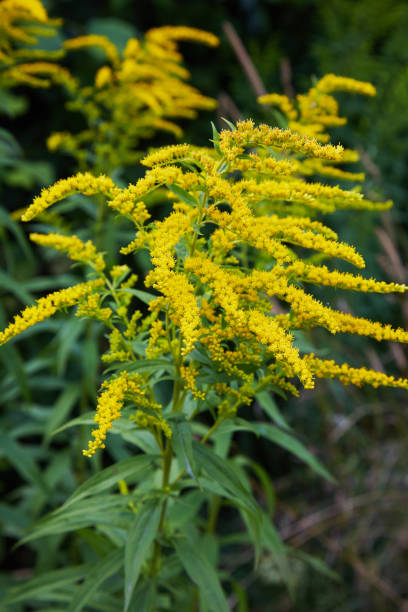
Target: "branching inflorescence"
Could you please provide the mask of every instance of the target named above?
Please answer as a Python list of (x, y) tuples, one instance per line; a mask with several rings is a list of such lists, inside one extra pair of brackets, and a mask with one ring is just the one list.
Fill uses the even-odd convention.
[(141, 158), (137, 150), (140, 140), (152, 137), (158, 131), (169, 132), (179, 139), (183, 132), (175, 120), (196, 118), (198, 109), (215, 109), (216, 101), (204, 95), (186, 82), (190, 77), (188, 70), (182, 65), (183, 57), (179, 50), (178, 41), (192, 41), (215, 47), (219, 42), (215, 35), (198, 29), (179, 26), (167, 26), (149, 30), (142, 40), (130, 38), (122, 54), (107, 37), (100, 35), (85, 35), (65, 41), (64, 48), (68, 52), (98, 47), (104, 51), (108, 63), (95, 72), (93, 84), (85, 87), (73, 79), (67, 84), (70, 97), (68, 108), (84, 115), (87, 127), (79, 133), (61, 132), (52, 134), (47, 141), (51, 151), (59, 149), (69, 153), (76, 158), (79, 168), (91, 168), (97, 171), (109, 172), (118, 167), (133, 163)]
[[(310, 285), (322, 285), (347, 290), (385, 293), (406, 291), (407, 287), (335, 270), (335, 258), (361, 269), (365, 264), (362, 255), (352, 246), (339, 241), (334, 231), (313, 217), (316, 211), (327, 213), (343, 208), (379, 210), (390, 205), (371, 202), (355, 191), (306, 181), (299, 169), (309, 162), (342, 162), (344, 149), (320, 142), (310, 136), (247, 121), (213, 134), (213, 148), (199, 148), (185, 144), (166, 147), (151, 152), (142, 161), (147, 173), (137, 182), (121, 190), (109, 177), (78, 174), (46, 189), (22, 215), (26, 222), (71, 193), (104, 194), (113, 210), (129, 219), (137, 229), (135, 239), (121, 249), (124, 256), (143, 248), (149, 252), (152, 267), (143, 282), (150, 292), (134, 290), (137, 278), (126, 265), (116, 266), (108, 273), (102, 256), (90, 242), (54, 234), (31, 236), (37, 243), (63, 250), (74, 260), (90, 265), (93, 280), (81, 286), (52, 294), (26, 309), (0, 336), (2, 344), (60, 307), (78, 304), (78, 315), (97, 319), (109, 328), (109, 348), (102, 360), (118, 366), (120, 374), (105, 381), (97, 406), (96, 429), (85, 455), (91, 456), (103, 443), (114, 419), (118, 419), (125, 402), (136, 407), (135, 424), (151, 430), (162, 448), (163, 438), (172, 436), (166, 410), (156, 401), (154, 391), (155, 375), (140, 368), (137, 377), (132, 370), (133, 365), (160, 358), (164, 371), (171, 372), (178, 398), (171, 409), (181, 412), (187, 395), (194, 399), (196, 407), (191, 416), (211, 406), (217, 406), (216, 426), (235, 414), (240, 405), (248, 404), (261, 389), (276, 388), (297, 394), (296, 379), (306, 388), (313, 388), (316, 378), (338, 378), (343, 384), (366, 384), (408, 388), (408, 381), (371, 370), (323, 360), (298, 348), (293, 330), (320, 327), (331, 333), (347, 333), (368, 336), (377, 340), (408, 341), (408, 331), (350, 315), (323, 304), (309, 292)], [(143, 201), (152, 191), (166, 187), (173, 208), (161, 221), (152, 220)], [(134, 296), (148, 304), (149, 315), (133, 307)], [(320, 262), (330, 259), (330, 266), (313, 263), (316, 253)]]

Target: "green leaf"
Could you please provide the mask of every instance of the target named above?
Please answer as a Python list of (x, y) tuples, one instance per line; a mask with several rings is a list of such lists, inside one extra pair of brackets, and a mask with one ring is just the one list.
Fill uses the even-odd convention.
[(8, 435), (6, 433), (0, 432), (0, 456), (5, 456), (10, 463), (23, 478), (36, 485), (44, 492), (48, 494), (47, 488), (41, 473), (30, 452), (22, 446), (16, 442)]
[(107, 373), (114, 369), (116, 370), (139, 371), (145, 371), (151, 373), (156, 372), (160, 370), (164, 370), (170, 373), (174, 373), (174, 364), (170, 361), (166, 359), (141, 359), (132, 363), (128, 364), (119, 364), (119, 367), (109, 368), (105, 371)]
[(15, 138), (12, 133), (7, 130), (3, 128), (0, 128), (0, 160), (16, 159), (22, 156), (22, 150), (18, 142)]
[(112, 541), (102, 534), (97, 532), (94, 528), (84, 528), (77, 531), (77, 535), (81, 538), (86, 542), (98, 556), (102, 557), (107, 555), (111, 551), (112, 545)]
[[(249, 431), (265, 438), (289, 451), (307, 464), (311, 469), (334, 484), (336, 481), (333, 477), (320, 462), (317, 458), (312, 455), (299, 440), (291, 435), (275, 426), (268, 423), (251, 423), (247, 422), (243, 419), (235, 419), (232, 423), (223, 425), (219, 428), (221, 432), (243, 430)], [(216, 436), (217, 432), (213, 435)]]
[(237, 601), (237, 605), (236, 612), (250, 612), (248, 600), (247, 592), (245, 588), (241, 586), (239, 582), (231, 578), (230, 581), (231, 587), (236, 597)]
[(81, 499), (98, 494), (116, 485), (121, 480), (129, 479), (133, 482), (146, 473), (153, 464), (156, 457), (152, 455), (138, 455), (138, 456), (123, 460), (103, 470), (92, 477), (82, 484), (64, 504), (62, 508), (66, 508), (71, 504)]
[(338, 582), (342, 581), (339, 574), (329, 568), (324, 561), (314, 556), (308, 554), (303, 551), (295, 549), (290, 549), (290, 555), (294, 557), (299, 559), (304, 562), (316, 571), (329, 578)]
[(44, 438), (45, 442), (49, 442), (55, 429), (65, 420), (71, 409), (79, 397), (80, 393), (80, 385), (77, 383), (71, 383), (62, 392), (53, 406), (44, 428)]
[(120, 289), (121, 293), (124, 292), (129, 293), (136, 296), (137, 297), (144, 303), (148, 304), (154, 299), (158, 296), (142, 290), (141, 290), (129, 288), (126, 289)]
[(281, 414), (275, 402), (268, 391), (262, 391), (257, 393), (255, 397), (258, 402), (269, 417), (281, 428), (290, 430), (291, 429), (287, 422)]
[[(144, 581), (140, 580), (133, 592), (133, 596), (129, 606), (129, 612), (151, 612), (156, 609), (155, 605), (156, 601), (157, 583), (153, 580), (147, 579)], [(122, 604), (121, 612), (123, 612), (123, 606)], [(167, 606), (163, 609), (169, 609)], [(166, 567), (167, 565), (167, 557), (166, 559)]]
[(212, 140), (215, 149), (219, 155), (222, 155), (221, 148), (220, 150), (219, 143), (219, 133), (216, 128), (214, 123), (212, 121), (211, 123), (213, 140)]
[(228, 433), (233, 433), (239, 431), (250, 431), (259, 437), (259, 434), (256, 428), (256, 424), (252, 424), (252, 423), (238, 417), (232, 419), (228, 419), (221, 424), (214, 433), (213, 436), (214, 439), (218, 439), (218, 437), (224, 435)]
[(284, 448), (296, 456), (303, 461), (313, 470), (318, 474), (333, 483), (337, 482), (333, 477), (320, 462), (319, 460), (310, 453), (300, 441), (287, 433), (274, 426), (267, 423), (256, 423), (255, 425), (258, 432), (261, 436)]
[(85, 413), (78, 417), (72, 419), (52, 432), (51, 435), (52, 437), (65, 430), (75, 426), (86, 425), (92, 425), (95, 423), (94, 419), (95, 413), (94, 411)]
[(266, 503), (269, 513), (272, 517), (275, 507), (275, 492), (269, 477), (265, 469), (259, 464), (255, 461), (247, 457), (239, 456), (234, 458), (236, 462), (240, 465), (248, 466), (254, 472), (258, 479), (261, 484), (262, 488), (266, 498)]
[(123, 563), (123, 550), (115, 550), (95, 564), (89, 571), (85, 580), (83, 583), (67, 609), (67, 612), (79, 612), (85, 607), (99, 587), (104, 581), (119, 570)]
[(39, 600), (51, 597), (53, 593), (86, 577), (89, 574), (90, 564), (83, 564), (83, 565), (61, 569), (49, 572), (28, 581), (21, 585), (11, 588), (9, 594), (3, 603), (8, 604), (21, 602), (26, 603), (33, 600)]
[(25, 112), (28, 106), (28, 101), (23, 96), (18, 96), (6, 89), (0, 89), (0, 113), (5, 114), (11, 117), (14, 117)]
[(113, 17), (104, 17), (102, 18), (92, 18), (88, 25), (88, 32), (91, 34), (96, 34), (105, 36), (118, 48), (119, 52), (123, 52), (125, 48), (128, 38), (137, 38), (140, 34), (133, 24), (119, 18)]
[(29, 261), (33, 261), (33, 252), (30, 245), (25, 236), (20, 226), (15, 222), (7, 211), (0, 206), (0, 225), (7, 228), (11, 233), (13, 233), (20, 246), (20, 247)]
[(225, 118), (223, 117), (221, 117), (222, 121), (224, 121), (228, 126), (232, 132), (236, 131), (237, 128), (236, 127), (234, 124)]
[(200, 594), (208, 609), (214, 612), (229, 612), (229, 606), (226, 598), (221, 586), (216, 570), (205, 557), (201, 554), (200, 549), (196, 542), (187, 538), (180, 540), (174, 540), (174, 546), (177, 554), (180, 559), (185, 570), (192, 580), (197, 585), (200, 590)]
[(33, 189), (35, 185), (39, 184), (44, 186), (54, 182), (55, 178), (54, 170), (50, 163), (43, 161), (26, 161), (22, 160), (17, 162), (14, 166), (8, 173), (6, 179), (8, 184), (15, 187), (22, 187), (26, 189)]
[(186, 420), (178, 419), (171, 422), (173, 434), (171, 442), (180, 465), (187, 473), (198, 482), (192, 444), (193, 442), (193, 436), (191, 426)]
[(65, 533), (99, 525), (104, 525), (121, 529), (127, 529), (131, 515), (128, 505), (128, 503), (138, 501), (134, 495), (130, 496), (120, 495), (103, 495), (78, 501), (67, 508), (63, 506), (57, 510), (44, 517), (32, 526), (29, 533), (19, 542), (20, 545), (41, 537)]
[(24, 304), (33, 304), (34, 300), (31, 294), (23, 287), (21, 283), (15, 280), (4, 271), (0, 270), (0, 287), (5, 289), (8, 292), (12, 293)]
[(167, 514), (166, 522), (170, 525), (172, 530), (179, 528), (186, 524), (193, 522), (201, 506), (205, 500), (205, 494), (198, 490), (193, 490), (182, 495), (175, 499), (172, 499)]
[[(151, 432), (144, 430), (138, 430), (134, 422), (122, 417), (121, 419), (115, 421), (112, 429), (109, 433), (119, 435), (125, 440), (138, 447), (147, 455), (153, 455), (158, 454), (160, 450), (156, 440)], [(94, 420), (95, 413), (93, 410), (92, 412), (88, 412), (67, 422), (56, 430), (52, 432), (52, 437), (71, 427), (85, 425), (94, 425), (95, 421)]]
[[(65, 370), (69, 355), (70, 355), (74, 348), (79, 336), (81, 335), (85, 328), (86, 324), (85, 320), (74, 317), (73, 318), (66, 320), (54, 340), (54, 342), (58, 347), (56, 351), (56, 368), (58, 375), (61, 375)], [(87, 360), (87, 353), (84, 351), (84, 360)]]
[(198, 442), (193, 442), (193, 448), (197, 463), (207, 472), (208, 476), (224, 489), (229, 499), (255, 515), (259, 515), (259, 508), (255, 500), (249, 491), (244, 488), (237, 475), (227, 459), (222, 459), (211, 449)]
[(259, 563), (261, 552), (261, 520), (256, 516), (252, 514), (241, 508), (240, 507), (239, 511), (247, 527), (247, 529), (250, 539), (254, 546), (254, 562), (256, 568)]
[(263, 547), (272, 553), (278, 569), (283, 581), (287, 586), (290, 593), (293, 594), (293, 587), (292, 572), (291, 572), (287, 556), (287, 550), (279, 535), (277, 530), (269, 518), (264, 514), (261, 529), (261, 538)]
[(183, 201), (191, 206), (196, 207), (198, 206), (198, 203), (196, 199), (192, 196), (187, 191), (180, 187), (176, 185), (166, 184), (167, 188), (179, 198)]
[(125, 550), (125, 578), (124, 593), (125, 597), (124, 612), (127, 611), (132, 597), (133, 591), (137, 583), (142, 565), (156, 536), (159, 527), (161, 512), (161, 503), (156, 499), (144, 504), (132, 524), (127, 535)]

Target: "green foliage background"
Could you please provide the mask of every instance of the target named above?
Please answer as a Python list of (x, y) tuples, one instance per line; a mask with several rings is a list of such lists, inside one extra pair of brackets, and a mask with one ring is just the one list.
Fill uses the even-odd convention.
[[(392, 213), (337, 216), (335, 220), (342, 239), (358, 246), (368, 261), (368, 273), (383, 279), (408, 282), (404, 263), (408, 256), (406, 200), (408, 189), (407, 167), (408, 153), (408, 4), (397, 0), (252, 0), (220, 1), (154, 0), (141, 4), (132, 0), (88, 1), (59, 0), (45, 3), (51, 16), (62, 16), (67, 37), (91, 32), (108, 34), (118, 45), (151, 27), (170, 24), (202, 27), (220, 36), (222, 45), (216, 50), (186, 45), (183, 51), (195, 86), (212, 97), (228, 94), (241, 116), (267, 120), (222, 29), (222, 22), (231, 21), (242, 39), (268, 92), (283, 92), (281, 73), (283, 57), (289, 60), (292, 87), (299, 93), (309, 88), (312, 77), (329, 72), (373, 82), (379, 92), (375, 100), (339, 97), (342, 111), (350, 123), (333, 135), (347, 146), (361, 149), (369, 189), (396, 200)], [(285, 543), (321, 558), (341, 577), (337, 583), (295, 558), (290, 568), (298, 595), (291, 601), (279, 575), (273, 555), (263, 557), (257, 570), (252, 570), (249, 558), (246, 587), (251, 610), (339, 611), (403, 609), (408, 599), (406, 537), (408, 524), (404, 510), (408, 496), (406, 476), (408, 439), (405, 393), (394, 390), (364, 390), (344, 388), (335, 383), (323, 383), (294, 402), (274, 398), (291, 425), (337, 479), (335, 486), (321, 480), (285, 451), (240, 433), (234, 443), (265, 467), (274, 484), (275, 519)], [(33, 566), (41, 572), (75, 562), (87, 531), (69, 544), (60, 536), (54, 536), (46, 550), (39, 543), (12, 549), (32, 521), (61, 504), (81, 481), (101, 467), (98, 460), (89, 466), (80, 453), (88, 432), (73, 440), (69, 429), (52, 439), (51, 433), (71, 417), (92, 409), (97, 385), (97, 357), (94, 353), (93, 328), (75, 320), (62, 327), (54, 322), (42, 323), (42, 343), (36, 341), (38, 330), (26, 332), (23, 353), (13, 344), (0, 350), (4, 372), (0, 384), (0, 403), (4, 406), (0, 450), (1, 489), (0, 518), (3, 533), (0, 587), (31, 575)], [(2, 210), (12, 211), (28, 204), (41, 187), (74, 171), (69, 157), (49, 155), (44, 142), (50, 131), (66, 129), (63, 93), (56, 88), (49, 91), (19, 89), (12, 100), (0, 100), (3, 120), (0, 135), (0, 190)], [(69, 266), (59, 268), (30, 246), (21, 228), (0, 212), (0, 325), (41, 291), (66, 286), (73, 280)], [(407, 360), (401, 348), (365, 343), (337, 338), (328, 343), (327, 355), (341, 361), (357, 359), (363, 352), (370, 365), (406, 377)], [(197, 121), (184, 124), (186, 141), (204, 145), (210, 136), (209, 113), (201, 113)], [(348, 308), (367, 317), (382, 318), (384, 301), (362, 295), (349, 302)], [(407, 327), (408, 313), (404, 299), (387, 298), (387, 321)], [(96, 57), (86, 61), (70, 57), (72, 71), (85, 80), (91, 76)], [(126, 459), (125, 449), (113, 438), (108, 451), (114, 460)], [(76, 341), (84, 333), (85, 351), (82, 355)], [(246, 610), (236, 591), (236, 610)], [(130, 168), (126, 177), (133, 180), (137, 171)], [(153, 144), (160, 145), (167, 139), (159, 136)], [(228, 531), (230, 516), (222, 516)], [(220, 113), (234, 119), (223, 106)], [(234, 568), (234, 552), (227, 561)]]

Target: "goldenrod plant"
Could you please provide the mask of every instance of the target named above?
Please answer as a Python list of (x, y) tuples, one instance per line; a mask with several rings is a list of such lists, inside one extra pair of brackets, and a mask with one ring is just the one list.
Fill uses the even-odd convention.
[(27, 84), (36, 87), (48, 87), (50, 83), (49, 77), (59, 72), (61, 68), (50, 60), (60, 59), (64, 54), (64, 50), (50, 51), (38, 47), (39, 37), (47, 37), (54, 36), (61, 23), (59, 19), (50, 19), (44, 6), (39, 0), (1, 0), (0, 5), (0, 88), (9, 88), (21, 84)]
[[(124, 189), (107, 176), (79, 173), (44, 190), (23, 213), (22, 221), (29, 221), (76, 192), (92, 198), (103, 195), (113, 213), (126, 217), (135, 227), (135, 238), (120, 249), (127, 262), (108, 268), (105, 259), (92, 242), (61, 234), (31, 234), (33, 242), (66, 253), (73, 261), (88, 266), (87, 281), (52, 293), (25, 309), (0, 335), (2, 345), (55, 313), (77, 305), (76, 316), (98, 321), (108, 331), (101, 361), (107, 366), (97, 403), (92, 434), (83, 454), (93, 461), (118, 438), (133, 454), (87, 479), (58, 510), (45, 517), (31, 529), (22, 542), (75, 532), (82, 534), (82, 564), (65, 567), (15, 588), (7, 600), (11, 605), (28, 599), (50, 605), (65, 601), (67, 609), (154, 610), (191, 609), (229, 611), (228, 593), (239, 593), (245, 599), (238, 574), (225, 572), (222, 561), (225, 547), (252, 545), (255, 565), (265, 550), (272, 552), (282, 576), (292, 588), (287, 558), (294, 552), (282, 543), (272, 522), (273, 503), (259, 500), (257, 480), (270, 491), (269, 476), (233, 444), (233, 435), (242, 430), (284, 447), (324, 478), (333, 478), (296, 436), (270, 398), (269, 392), (298, 395), (300, 388), (313, 389), (316, 378), (335, 378), (346, 384), (408, 388), (408, 380), (324, 358), (299, 345), (299, 331), (321, 328), (332, 334), (342, 333), (407, 343), (408, 331), (340, 311), (315, 299), (309, 285), (334, 287), (340, 290), (385, 293), (406, 291), (406, 285), (382, 282), (351, 272), (337, 271), (336, 259), (362, 270), (366, 262), (354, 246), (341, 242), (333, 230), (307, 213), (328, 213), (337, 209), (372, 210), (390, 206), (365, 199), (360, 193), (305, 180), (296, 173), (303, 160), (342, 161), (343, 147), (319, 142), (312, 137), (246, 120), (219, 132), (213, 128), (212, 147), (202, 148), (186, 144), (167, 146), (153, 151), (143, 158), (144, 176)], [(145, 201), (157, 189), (166, 189), (171, 210), (160, 221), (151, 217)], [(221, 534), (217, 526), (221, 512), (232, 507), (241, 518), (241, 533)], [(139, 281), (132, 267), (131, 253), (143, 250), (149, 255), (150, 271)], [(64, 425), (64, 429), (93, 422), (87, 413)], [(255, 399), (264, 410), (264, 420), (248, 416)]]
[[(347, 122), (347, 118), (339, 116), (339, 105), (336, 99), (332, 94), (336, 92), (345, 92), (373, 97), (377, 94), (375, 87), (370, 83), (332, 74), (328, 74), (316, 81), (306, 94), (298, 94), (295, 99), (291, 99), (286, 95), (274, 93), (260, 96), (257, 101), (262, 105), (278, 109), (280, 122), (285, 124), (288, 128), (299, 134), (315, 137), (319, 142), (326, 143), (330, 140), (329, 128), (344, 126)], [(305, 159), (300, 162), (297, 171), (304, 176), (312, 176), (316, 175), (334, 179), (361, 182), (365, 180), (365, 174), (361, 172), (350, 172), (338, 167), (338, 165), (359, 162), (360, 156), (356, 150), (344, 150), (342, 158), (337, 160)]]
[(183, 132), (176, 119), (194, 119), (200, 109), (214, 110), (216, 101), (200, 93), (197, 89), (186, 82), (191, 76), (183, 64), (183, 57), (179, 49), (178, 41), (192, 41), (215, 47), (219, 41), (215, 35), (198, 29), (181, 26), (165, 26), (148, 30), (143, 39), (129, 38), (122, 55), (114, 44), (105, 36), (93, 34), (65, 40), (64, 47), (69, 52), (91, 48), (102, 48), (108, 62), (98, 69), (91, 85), (84, 86), (74, 79), (68, 83), (71, 100), (68, 104), (69, 110), (76, 111), (84, 116), (87, 128), (75, 134), (68, 131), (55, 133), (48, 138), (48, 146), (51, 151), (61, 150), (74, 156), (80, 170), (89, 170), (95, 173), (103, 172), (108, 174), (140, 160), (141, 141), (152, 137), (158, 131), (170, 132), (176, 139), (181, 137)]
[[(0, 0), (0, 114), (13, 118), (26, 112), (29, 106), (27, 96), (23, 95), (23, 87), (44, 89), (50, 87), (52, 83), (66, 81), (69, 77), (69, 72), (58, 64), (65, 53), (56, 42), (54, 51), (45, 48), (43, 43), (46, 38), (56, 38), (61, 24), (60, 20), (50, 18), (43, 4), (38, 0)], [(55, 178), (50, 165), (37, 159), (33, 162), (25, 159), (23, 149), (10, 130), (0, 127), (0, 149), (2, 161), (0, 171), (0, 189), (3, 183), (28, 189), (36, 185), (50, 184)]]

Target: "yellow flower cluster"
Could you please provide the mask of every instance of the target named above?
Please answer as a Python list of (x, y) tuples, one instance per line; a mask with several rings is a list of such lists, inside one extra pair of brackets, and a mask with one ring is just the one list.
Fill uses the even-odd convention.
[(189, 41), (201, 43), (213, 47), (218, 46), (219, 40), (214, 34), (195, 28), (183, 26), (166, 26), (152, 29), (147, 32), (146, 37), (149, 43), (153, 43), (162, 47), (172, 50), (173, 52), (177, 52), (177, 46), (175, 45), (175, 41)]
[(171, 161), (180, 159), (185, 157), (190, 151), (192, 147), (187, 144), (181, 144), (177, 145), (173, 145), (165, 147), (162, 147), (152, 152), (141, 160), (141, 163), (146, 166), (149, 167), (166, 164)]
[(355, 290), (363, 292), (369, 292), (386, 293), (397, 292), (404, 293), (408, 288), (404, 285), (380, 281), (370, 278), (364, 278), (360, 275), (356, 275), (337, 271), (331, 271), (324, 265), (315, 266), (299, 260), (287, 267), (284, 272), (285, 276), (292, 275), (296, 279), (320, 285), (329, 286), (350, 290)]
[(57, 311), (77, 304), (83, 297), (100, 289), (103, 284), (102, 280), (98, 279), (57, 291), (37, 300), (36, 304), (28, 307), (15, 317), (14, 320), (4, 331), (0, 332), (0, 346), (35, 324), (53, 316)]
[(116, 326), (109, 335), (109, 352), (104, 353), (102, 356), (102, 361), (105, 363), (123, 362), (130, 361), (132, 357), (132, 355), (126, 343), (125, 342), (121, 332)]
[[(296, 95), (296, 100), (290, 100), (287, 96), (278, 94), (268, 94), (257, 99), (260, 104), (276, 106), (286, 118), (288, 127), (297, 134), (315, 137), (319, 141), (325, 143), (329, 141), (328, 128), (344, 125), (348, 121), (343, 117), (338, 116), (339, 110), (337, 101), (331, 94), (338, 91), (343, 91), (355, 94), (370, 96), (376, 96), (375, 87), (370, 83), (331, 74), (327, 74), (321, 79), (305, 94)], [(349, 156), (346, 151), (342, 160), (306, 159), (296, 163), (297, 171), (304, 176), (320, 175), (335, 179), (360, 182), (364, 180), (364, 173), (347, 171), (337, 168), (335, 164), (359, 161), (359, 155), (353, 150)]]
[(185, 275), (174, 271), (176, 260), (172, 251), (181, 238), (192, 231), (192, 225), (190, 216), (175, 212), (162, 222), (158, 222), (153, 232), (149, 237), (151, 260), (154, 268), (148, 275), (146, 279), (146, 286), (152, 286), (166, 297), (166, 302), (170, 318), (179, 326), (184, 345), (182, 350), (185, 355), (191, 351), (198, 337), (200, 324), (199, 309), (195, 296), (195, 288), (188, 280)]
[(21, 84), (26, 84), (36, 87), (48, 87), (53, 79), (64, 83), (71, 79), (69, 72), (48, 60), (57, 60), (63, 55), (63, 51), (49, 51), (41, 49), (33, 49), (29, 47), (38, 43), (38, 36), (53, 36), (57, 33), (55, 26), (61, 24), (59, 20), (50, 19), (44, 6), (39, 0), (0, 0), (0, 87), (10, 87)]
[(352, 384), (358, 386), (364, 384), (368, 384), (376, 388), (380, 386), (394, 387), (408, 389), (408, 380), (387, 375), (383, 373), (365, 368), (354, 368), (345, 363), (340, 365), (335, 363), (334, 360), (323, 360), (318, 358), (313, 354), (309, 354), (304, 358), (308, 363), (311, 370), (318, 378), (337, 378), (344, 385)]
[(151, 429), (158, 431), (162, 431), (166, 438), (172, 438), (172, 431), (170, 427), (163, 417), (149, 414), (141, 410), (137, 410), (135, 415), (131, 417), (140, 428)]
[(85, 35), (70, 39), (64, 42), (64, 47), (68, 50), (73, 50), (82, 49), (88, 47), (97, 47), (101, 48), (105, 51), (107, 59), (114, 65), (118, 65), (120, 60), (118, 51), (115, 45), (105, 36), (101, 35), (92, 34), (90, 35)]
[(81, 262), (89, 265), (99, 272), (103, 270), (106, 266), (103, 255), (97, 251), (95, 247), (91, 241), (84, 242), (75, 236), (66, 236), (54, 233), (46, 234), (30, 233), (30, 239), (34, 242), (43, 246), (48, 246), (67, 253), (72, 260)]
[(224, 130), (220, 135), (219, 148), (228, 160), (232, 160), (236, 157), (243, 154), (248, 148), (258, 145), (265, 147), (273, 147), (280, 151), (290, 151), (312, 157), (335, 161), (342, 160), (343, 147), (339, 145), (335, 146), (331, 145), (321, 145), (316, 139), (298, 134), (289, 129), (285, 130), (278, 128), (271, 127), (265, 124), (255, 127), (254, 122), (250, 120), (238, 122), (235, 131)]
[(327, 94), (337, 91), (343, 91), (370, 96), (376, 96), (376, 89), (370, 82), (363, 82), (352, 78), (339, 76), (332, 74), (327, 74), (317, 82), (316, 89), (321, 92)]
[(78, 50), (95, 46), (104, 49), (108, 63), (96, 72), (93, 85), (84, 87), (78, 84), (67, 87), (72, 99), (68, 107), (83, 114), (87, 123), (87, 128), (77, 134), (61, 133), (52, 135), (48, 142), (52, 150), (59, 148), (75, 156), (80, 168), (92, 166), (95, 170), (110, 173), (115, 167), (138, 161), (139, 155), (136, 149), (141, 139), (150, 137), (158, 130), (170, 132), (178, 138), (183, 132), (174, 120), (178, 118), (194, 118), (200, 109), (215, 109), (216, 101), (203, 95), (198, 90), (187, 83), (190, 74), (182, 65), (183, 58), (179, 51), (177, 41), (187, 40), (211, 46), (218, 44), (218, 39), (212, 34), (194, 28), (166, 26), (149, 30), (142, 41), (130, 38), (123, 53), (105, 36), (95, 35), (82, 36), (68, 40), (63, 44), (67, 51)]
[(101, 307), (101, 296), (96, 293), (92, 293), (88, 295), (87, 294), (86, 299), (80, 301), (76, 313), (76, 317), (83, 317), (95, 319), (101, 321), (105, 323), (112, 317), (113, 311), (108, 307)]
[(41, 195), (34, 198), (33, 202), (27, 209), (21, 217), (23, 221), (30, 221), (49, 207), (55, 203), (66, 198), (71, 195), (78, 193), (89, 196), (97, 194), (101, 194), (112, 199), (119, 191), (119, 189), (108, 176), (94, 176), (90, 173), (79, 173), (69, 178), (60, 180), (50, 187), (42, 190)]
[(88, 445), (88, 449), (83, 451), (83, 454), (88, 457), (93, 456), (98, 448), (105, 448), (104, 442), (108, 432), (112, 427), (114, 421), (120, 417), (124, 402), (126, 397), (136, 404), (146, 405), (146, 401), (145, 392), (143, 388), (143, 379), (137, 374), (130, 374), (124, 370), (118, 377), (104, 382), (102, 386), (103, 391), (98, 399), (94, 421), (98, 424), (98, 428), (92, 431), (93, 440), (89, 441)]
[[(298, 348), (294, 330), (321, 327), (332, 333), (351, 333), (381, 340), (408, 342), (408, 331), (342, 312), (321, 303), (307, 288), (308, 283), (348, 290), (383, 293), (407, 291), (405, 284), (385, 283), (316, 263), (336, 257), (362, 269), (365, 261), (353, 246), (340, 242), (334, 231), (309, 215), (312, 210), (327, 212), (341, 208), (374, 208), (378, 205), (366, 200), (359, 192), (307, 181), (299, 176), (297, 165), (305, 158), (312, 162), (341, 159), (343, 149), (321, 144), (305, 135), (244, 121), (231, 130), (214, 134), (214, 151), (179, 144), (150, 152), (143, 161), (147, 169), (144, 176), (126, 188), (118, 188), (108, 177), (80, 174), (56, 183), (35, 199), (22, 218), (29, 220), (71, 193), (104, 194), (109, 207), (135, 222), (136, 238), (120, 252), (147, 249), (152, 267), (144, 280), (145, 287), (154, 289), (150, 296), (134, 288), (137, 278), (126, 265), (114, 266), (108, 275), (69, 303), (79, 303), (78, 314), (101, 320), (109, 329), (109, 349), (101, 358), (106, 363), (131, 362), (137, 369), (139, 360), (153, 360), (164, 373), (175, 372), (175, 394), (190, 395), (191, 401), (204, 402), (210, 395), (217, 404), (220, 421), (235, 414), (239, 406), (249, 402), (259, 389), (275, 386), (296, 395), (295, 378), (306, 388), (313, 388), (315, 377), (336, 377), (346, 383), (384, 385), (408, 388), (408, 383), (373, 371), (319, 360)], [(143, 378), (124, 373), (107, 383), (99, 399), (96, 420), (99, 426), (85, 454), (92, 455), (103, 443), (114, 419), (119, 417), (125, 399), (130, 399), (140, 408), (133, 418), (139, 426), (149, 428), (161, 444), (161, 436), (171, 436), (171, 430), (156, 403), (154, 387), (160, 376), (146, 371)], [(56, 246), (78, 260), (92, 262), (96, 270), (102, 271), (102, 259), (91, 243), (83, 243), (76, 237), (53, 235), (34, 235), (35, 242)], [(156, 190), (168, 189), (171, 211), (161, 220), (151, 220), (144, 201)], [(45, 308), (32, 307), (3, 333), (3, 342), (43, 316)], [(133, 297), (148, 303), (149, 313), (144, 316), (130, 305)], [(52, 299), (46, 317), (54, 313), (58, 306)], [(344, 157), (353, 160), (353, 153), (346, 151)], [(137, 53), (141, 42), (131, 51)]]

